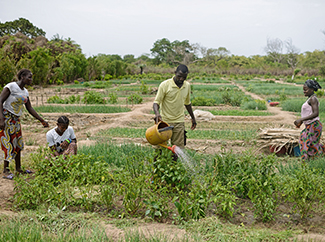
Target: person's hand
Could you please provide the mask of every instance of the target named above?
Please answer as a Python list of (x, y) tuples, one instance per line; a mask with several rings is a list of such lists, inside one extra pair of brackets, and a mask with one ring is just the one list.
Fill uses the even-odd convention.
[(68, 148), (69, 144), (70, 143), (66, 140), (65, 140), (59, 145), (63, 148), (62, 149), (66, 150)]
[(294, 123), (297, 128), (301, 128), (300, 127), (302, 123), (303, 122), (299, 119), (297, 120), (295, 120)]
[(42, 124), (44, 128), (49, 127), (48, 121), (47, 123), (44, 119), (43, 121), (41, 121)]
[(159, 114), (157, 115), (156, 115), (154, 119), (156, 124), (158, 124), (158, 122), (162, 121), (162, 118), (160, 114)]
[(192, 119), (192, 123), (191, 130), (194, 130), (195, 129), (197, 124), (195, 119)]

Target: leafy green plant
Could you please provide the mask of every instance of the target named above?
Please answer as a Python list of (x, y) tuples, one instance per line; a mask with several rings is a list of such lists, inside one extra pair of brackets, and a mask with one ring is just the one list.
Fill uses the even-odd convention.
[(245, 110), (267, 110), (266, 103), (264, 100), (260, 100), (256, 99), (252, 101), (248, 101), (241, 104), (241, 108)]
[(90, 89), (90, 91), (86, 91), (82, 100), (84, 103), (89, 104), (105, 104), (106, 102), (104, 98), (103, 98), (101, 94), (95, 91), (91, 91)]
[(111, 92), (111, 94), (110, 92), (108, 96), (109, 98), (109, 103), (114, 104), (116, 104), (118, 100), (118, 97), (116, 92)]
[(143, 200), (144, 196), (144, 188), (146, 185), (146, 180), (148, 180), (146, 176), (141, 176), (136, 178), (130, 179), (123, 179), (124, 183), (125, 181), (123, 188), (122, 187), (124, 197), (123, 200), (123, 204), (126, 213), (132, 216), (137, 216), (137, 212), (143, 208), (144, 206)]
[(128, 97), (128, 102), (135, 104), (141, 104), (143, 100), (141, 96), (137, 94), (133, 94)]
[(63, 85), (65, 83), (61, 80), (56, 80), (56, 84), (59, 85)]
[(304, 163), (300, 169), (294, 171), (294, 177), (289, 177), (284, 180), (284, 195), (286, 196), (286, 200), (294, 203), (294, 208), (293, 206), (294, 211), (299, 211), (301, 218), (306, 218), (310, 210), (313, 206), (314, 202), (315, 202), (322, 197), (323, 187), (322, 185), (323, 183), (321, 179), (318, 175), (318, 171), (314, 169), (311, 169)]
[(78, 206), (86, 210), (92, 210), (96, 200), (94, 195), (96, 190), (94, 186), (102, 182), (102, 177), (107, 177), (108, 171), (107, 163), (101, 161), (99, 157), (95, 156), (79, 154), (74, 156), (69, 156), (65, 158), (62, 156), (56, 157), (52, 157), (48, 149), (42, 149), (32, 155), (32, 168), (36, 171), (33, 175), (35, 179), (26, 180), (22, 177), (18, 176), (15, 178), (17, 183), (15, 189), (17, 192), (14, 197), (16, 207), (23, 209), (35, 209), (44, 204), (61, 207), (66, 206)]
[(232, 217), (234, 212), (234, 208), (236, 205), (236, 199), (237, 199), (235, 195), (230, 192), (232, 191), (225, 186), (224, 186), (219, 182), (214, 181), (210, 186), (209, 190), (211, 191), (211, 196), (210, 200), (215, 204), (216, 208), (216, 213), (224, 217), (229, 218), (227, 217)]
[(66, 103), (63, 101), (65, 100), (56, 95), (53, 96), (49, 97), (47, 101), (47, 103)]
[[(107, 184), (105, 183), (101, 185), (100, 194), (100, 199), (104, 204), (108, 212), (109, 211), (112, 209), (112, 208), (116, 198), (117, 192), (117, 188), (113, 185)], [(103, 175), (102, 180), (105, 180), (105, 178)]]
[(194, 98), (191, 102), (193, 106), (214, 106), (215, 104), (215, 100), (210, 98), (207, 98), (199, 96), (199, 97)]
[(144, 81), (141, 81), (141, 84), (140, 89), (142, 94), (146, 94), (149, 93), (149, 88), (145, 83)]
[(164, 218), (167, 218), (169, 214), (171, 209), (169, 207), (169, 195), (168, 197), (169, 190), (169, 186), (165, 187), (157, 188), (154, 184), (150, 184), (155, 187), (155, 193), (152, 193), (143, 201), (145, 205), (146, 213), (145, 211), (145, 216), (151, 217), (153, 219), (157, 221), (162, 222)]
[(178, 215), (175, 219), (178, 223), (183, 223), (184, 221), (188, 221), (189, 219), (193, 219), (197, 220), (206, 216), (206, 211), (208, 203), (207, 194), (205, 190), (198, 190), (194, 189), (190, 192), (185, 192), (187, 191), (181, 192), (180, 191), (179, 196), (174, 198), (174, 204), (177, 209)]
[(172, 152), (168, 150), (162, 150), (158, 149), (156, 152), (156, 156), (153, 162), (153, 168), (154, 166), (153, 175), (154, 184), (158, 184), (163, 186), (167, 184), (183, 189), (191, 182), (190, 178), (187, 173), (182, 163), (173, 160), (172, 156)]
[(274, 163), (275, 163), (275, 156), (267, 156), (262, 159), (259, 164), (257, 172), (256, 172), (251, 175), (250, 184), (248, 195), (251, 200), (254, 204), (255, 210), (254, 212), (257, 217), (261, 218), (263, 222), (269, 221), (274, 219), (273, 216), (276, 210), (277, 206), (277, 189), (276, 182), (275, 178), (276, 174)]

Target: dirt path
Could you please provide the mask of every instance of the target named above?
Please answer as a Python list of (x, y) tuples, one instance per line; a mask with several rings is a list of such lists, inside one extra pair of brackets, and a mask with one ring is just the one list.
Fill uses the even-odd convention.
[[(293, 129), (294, 127), (293, 122), (297, 119), (296, 115), (293, 112), (283, 111), (280, 107), (267, 105), (267, 111), (275, 115), (268, 117), (267, 117), (272, 125), (273, 123), (282, 124), (292, 125)], [(246, 90), (242, 85), (235, 83), (231, 83), (237, 86), (241, 90), (246, 94), (244, 95), (250, 95), (252, 98), (260, 100), (265, 100), (258, 95), (247, 91)], [(262, 119), (263, 119), (263, 117), (259, 117)]]

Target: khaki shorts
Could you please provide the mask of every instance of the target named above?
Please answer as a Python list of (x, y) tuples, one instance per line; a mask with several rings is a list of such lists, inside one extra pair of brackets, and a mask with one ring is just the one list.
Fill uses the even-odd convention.
[(184, 138), (185, 124), (184, 122), (182, 123), (169, 123), (170, 126), (174, 126), (172, 135), (171, 140), (171, 144), (174, 145), (175, 145), (183, 149), (184, 149)]

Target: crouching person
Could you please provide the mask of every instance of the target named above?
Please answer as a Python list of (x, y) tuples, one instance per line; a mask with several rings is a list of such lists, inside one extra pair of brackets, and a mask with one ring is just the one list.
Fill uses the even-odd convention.
[(77, 153), (77, 142), (75, 134), (73, 129), (69, 124), (69, 119), (65, 116), (61, 116), (57, 121), (57, 127), (54, 128), (48, 131), (46, 135), (47, 140), (49, 147), (52, 151), (54, 156), (58, 156), (61, 155), (65, 156), (70, 155), (76, 155)]

